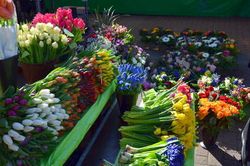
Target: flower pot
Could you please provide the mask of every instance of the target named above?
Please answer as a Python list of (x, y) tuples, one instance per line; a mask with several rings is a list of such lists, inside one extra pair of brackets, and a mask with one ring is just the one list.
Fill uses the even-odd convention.
[(127, 111), (131, 110), (132, 106), (136, 105), (137, 100), (138, 98), (138, 94), (133, 95), (129, 95), (117, 94), (117, 97), (120, 109), (121, 114), (122, 114), (126, 111)]
[(0, 60), (0, 97), (6, 89), (7, 90), (9, 86), (13, 86), (16, 87), (17, 77), (17, 70), (18, 60), (18, 56), (14, 56), (3, 60)]
[(217, 129), (209, 128), (205, 127), (201, 127), (200, 131), (202, 142), (202, 144), (201, 145), (205, 147), (202, 147), (208, 149), (213, 147), (213, 145), (214, 147), (219, 134), (219, 130)]
[(22, 69), (22, 73), (27, 83), (32, 83), (34, 82), (42, 79), (48, 75), (50, 71), (52, 71), (54, 68), (54, 66), (52, 62), (48, 63), (42, 64), (26, 64), (22, 63), (20, 64)]

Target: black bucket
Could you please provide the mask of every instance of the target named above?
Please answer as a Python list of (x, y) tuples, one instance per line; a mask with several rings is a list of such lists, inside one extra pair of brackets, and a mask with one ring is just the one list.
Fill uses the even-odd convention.
[(17, 72), (18, 60), (18, 56), (14, 56), (8, 59), (0, 60), (0, 96), (2, 95), (4, 91), (8, 89), (9, 86), (13, 86), (16, 87), (17, 83)]

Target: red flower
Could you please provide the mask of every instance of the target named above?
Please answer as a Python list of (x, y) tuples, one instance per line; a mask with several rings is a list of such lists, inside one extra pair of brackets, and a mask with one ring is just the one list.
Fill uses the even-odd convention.
[(85, 26), (85, 22), (80, 18), (75, 18), (73, 21), (74, 26), (79, 29), (84, 30)]

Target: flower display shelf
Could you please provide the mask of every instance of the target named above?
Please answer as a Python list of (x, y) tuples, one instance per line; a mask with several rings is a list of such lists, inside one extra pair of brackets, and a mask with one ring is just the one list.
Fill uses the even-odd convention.
[[(94, 136), (96, 134), (100, 129), (96, 128), (98, 129), (96, 131), (90, 130), (91, 128), (95, 123), (97, 119), (103, 115), (104, 115), (105, 118), (105, 114), (103, 111), (110, 98), (115, 91), (116, 87), (116, 85), (114, 81), (113, 81), (105, 91), (104, 93), (100, 95), (95, 103), (87, 110), (86, 109), (86, 113), (73, 129), (65, 136), (63, 137), (61, 142), (57, 147), (50, 155), (45, 158), (41, 160), (41, 166), (60, 166), (64, 165), (67, 161), (67, 159), (70, 164), (70, 161), (77, 160), (77, 154), (80, 152), (75, 151), (78, 147), (85, 150), (86, 151), (81, 154), (87, 153), (88, 149), (91, 149), (92, 139), (97, 136), (95, 136), (89, 139), (86, 145), (88, 146), (84, 147), (84, 148), (78, 145), (83, 145), (83, 141), (92, 131)], [(75, 152), (74, 156), (72, 154)]]

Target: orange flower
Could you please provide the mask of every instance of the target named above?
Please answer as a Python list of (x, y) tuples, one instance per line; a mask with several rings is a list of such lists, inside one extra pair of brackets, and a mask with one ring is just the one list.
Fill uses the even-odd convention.
[(236, 114), (239, 114), (239, 110), (234, 106), (224, 102), (225, 101), (209, 101), (209, 99), (207, 98), (203, 98), (199, 100), (200, 105), (198, 113), (198, 117), (202, 120), (203, 119), (210, 113), (209, 111), (213, 112), (219, 120), (220, 119), (225, 117), (229, 117), (232, 116)]

